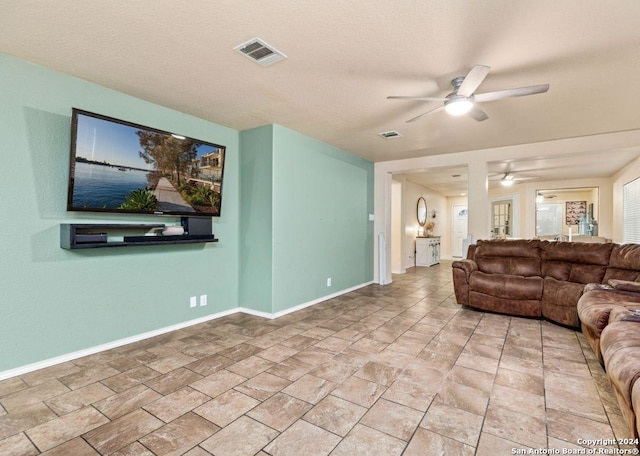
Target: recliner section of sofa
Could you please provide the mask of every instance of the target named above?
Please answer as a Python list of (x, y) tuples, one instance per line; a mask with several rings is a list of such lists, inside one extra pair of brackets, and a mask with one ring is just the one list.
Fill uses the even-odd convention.
[(547, 242), (540, 242), (542, 265), (542, 275), (544, 279), (544, 291), (541, 303), (541, 310), (542, 316), (549, 320), (574, 328), (579, 328), (580, 322), (577, 313), (577, 303), (583, 292), (585, 285), (589, 283), (600, 283), (604, 280), (614, 244), (591, 244), (568, 242)]
[(452, 266), (455, 293), (458, 303), (479, 309), (514, 315), (532, 317), (541, 317), (540, 304), (542, 296), (541, 260), (539, 250), (539, 241), (485, 241), (479, 240), (469, 252), (468, 259), (453, 262)]

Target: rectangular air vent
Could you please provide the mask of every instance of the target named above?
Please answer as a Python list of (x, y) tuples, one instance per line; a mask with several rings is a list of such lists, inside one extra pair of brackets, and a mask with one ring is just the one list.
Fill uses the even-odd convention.
[(378, 133), (378, 135), (385, 139), (393, 139), (403, 137), (403, 135), (397, 131), (388, 131), (384, 132)]
[(277, 62), (286, 58), (286, 55), (272, 47), (262, 40), (258, 38), (252, 39), (235, 47), (234, 50), (235, 50), (253, 61), (263, 66), (267, 66)]

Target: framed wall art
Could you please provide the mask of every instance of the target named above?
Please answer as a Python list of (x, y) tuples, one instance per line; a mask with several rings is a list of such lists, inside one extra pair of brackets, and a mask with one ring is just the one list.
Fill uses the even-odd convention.
[(586, 215), (587, 205), (587, 201), (566, 201), (566, 225), (578, 225), (581, 218)]

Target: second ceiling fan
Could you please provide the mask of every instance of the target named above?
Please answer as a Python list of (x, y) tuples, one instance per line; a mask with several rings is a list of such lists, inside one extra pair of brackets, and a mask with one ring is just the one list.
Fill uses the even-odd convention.
[(477, 121), (483, 121), (488, 119), (488, 115), (475, 105), (479, 103), (498, 100), (506, 98), (530, 95), (547, 92), (549, 88), (548, 84), (539, 85), (509, 89), (479, 94), (474, 93), (489, 73), (491, 67), (483, 65), (475, 65), (466, 76), (457, 77), (452, 80), (453, 91), (445, 97), (392, 96), (386, 98), (391, 99), (399, 99), (423, 101), (441, 101), (443, 105), (407, 120), (407, 122), (413, 122), (425, 116), (444, 110), (453, 115), (460, 115), (467, 114)]

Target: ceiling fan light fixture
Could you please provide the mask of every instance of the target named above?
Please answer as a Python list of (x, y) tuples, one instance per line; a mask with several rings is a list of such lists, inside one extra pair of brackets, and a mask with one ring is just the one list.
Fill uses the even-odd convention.
[(451, 115), (456, 116), (460, 116), (466, 114), (471, 110), (473, 106), (473, 102), (469, 98), (463, 97), (453, 98), (445, 101), (445, 111)]
[(512, 186), (514, 183), (514, 177), (510, 173), (506, 173), (502, 179), (500, 180), (502, 186)]

